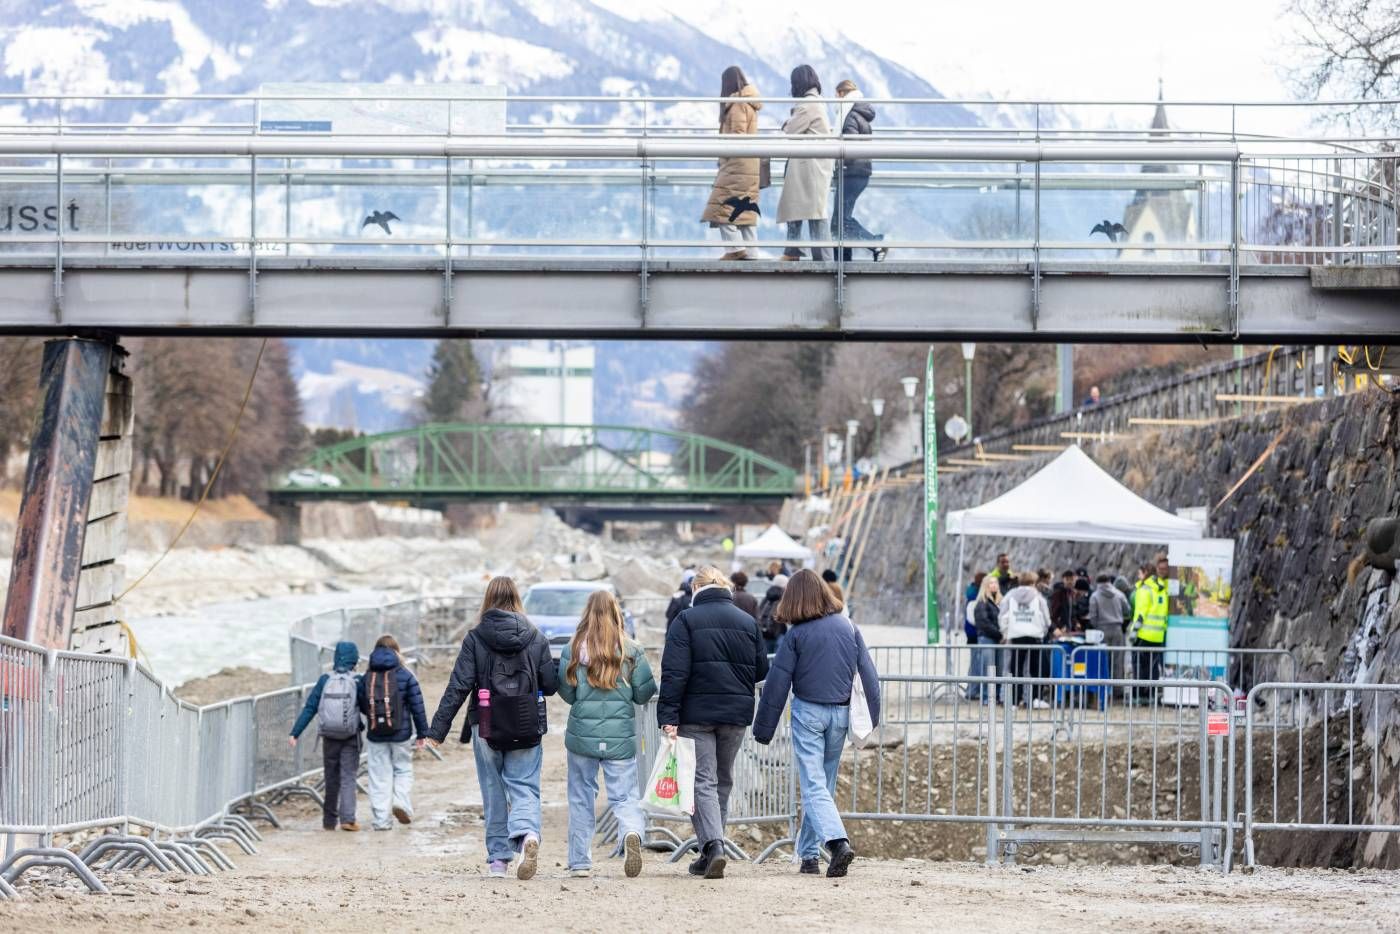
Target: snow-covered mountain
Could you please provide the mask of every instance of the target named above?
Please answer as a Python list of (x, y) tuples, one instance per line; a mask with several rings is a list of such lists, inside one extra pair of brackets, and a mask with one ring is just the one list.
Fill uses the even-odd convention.
[[(503, 85), (514, 95), (570, 96), (715, 95), (723, 67), (738, 63), (762, 92), (786, 94), (788, 72), (796, 63), (811, 63), (832, 89), (841, 77), (855, 78), (868, 97), (941, 98), (938, 89), (912, 71), (848, 40), (837, 22), (820, 25), (737, 0), (726, 13), (692, 12), (679, 3), (660, 8), (640, 0), (63, 0), (7, 0), (0, 4), (0, 91), (42, 94), (154, 93), (175, 95), (250, 92), (269, 82), (383, 82), (409, 84), (452, 82)], [(414, 387), (421, 379), (432, 347), (427, 341), (297, 341), (299, 377), (310, 420), (366, 429), (388, 427), (410, 416)], [(599, 343), (596, 411), (601, 420), (668, 425), (688, 387), (697, 348), (623, 341)], [(249, 119), (246, 106), (210, 101), (189, 104), (73, 102), (65, 106), (66, 120)], [(543, 124), (636, 119), (635, 104), (511, 103), (510, 120)], [(1027, 115), (1006, 109), (941, 106), (935, 111), (887, 107), (881, 125), (937, 122), (952, 127), (1025, 122)], [(946, 232), (964, 222), (955, 201), (903, 210), (891, 203), (887, 217), (920, 218), (925, 232)], [(52, 107), (32, 102), (0, 102), (0, 115), (7, 123), (29, 118), (53, 119)], [(664, 107), (654, 118), (707, 123), (713, 119), (711, 104)], [(694, 237), (698, 210), (688, 200), (658, 220)], [(783, 116), (774, 107), (764, 112), (764, 125), (776, 126)], [(876, 223), (885, 221), (876, 198), (869, 209)], [(180, 210), (163, 221), (179, 225)]]

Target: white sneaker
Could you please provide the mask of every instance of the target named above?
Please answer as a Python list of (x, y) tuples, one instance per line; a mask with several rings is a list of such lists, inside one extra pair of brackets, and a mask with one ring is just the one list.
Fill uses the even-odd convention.
[(590, 868), (578, 868), (570, 870), (570, 877), (578, 879), (586, 879), (591, 878), (592, 872)]
[(1050, 709), (1050, 704), (1040, 699), (1035, 699), (1032, 704), (1032, 708), (1040, 710)]
[(625, 857), (624, 868), (626, 877), (635, 878), (640, 874), (642, 867), (641, 844), (641, 836), (635, 832), (629, 832), (624, 837), (624, 853)]
[(538, 854), (540, 843), (538, 838), (532, 834), (528, 834), (524, 841), (520, 861), (517, 866), (516, 875), (518, 880), (527, 881), (533, 878), (536, 874), (538, 862)]

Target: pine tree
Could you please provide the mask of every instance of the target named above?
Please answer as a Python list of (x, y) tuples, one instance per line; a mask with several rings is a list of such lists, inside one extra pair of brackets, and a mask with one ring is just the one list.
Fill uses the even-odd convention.
[(429, 382), (423, 401), (424, 415), (427, 421), (440, 423), (460, 421), (480, 412), (482, 396), (482, 370), (469, 340), (440, 340), (436, 345), (428, 373)]

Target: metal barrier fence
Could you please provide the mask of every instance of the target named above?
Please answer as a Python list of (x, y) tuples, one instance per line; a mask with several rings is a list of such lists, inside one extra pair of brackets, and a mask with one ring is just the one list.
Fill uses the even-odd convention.
[(1246, 720), (1243, 829), (1247, 865), (1256, 863), (1256, 834), (1269, 832), (1400, 833), (1394, 775), (1396, 731), (1400, 729), (1400, 685), (1281, 683), (1257, 684), (1249, 693)]
[[(309, 685), (197, 707), (182, 701), (133, 660), (50, 650), (0, 637), (0, 834), (6, 841), (0, 868), (0, 898), (14, 894), (12, 882), (33, 868), (58, 867), (75, 873), (94, 893), (107, 891), (90, 867), (126, 868), (142, 865), (204, 873), (233, 865), (211, 840), (225, 838), (250, 853), (258, 832), (231, 808), (274, 789), (296, 786), (316, 797), (304, 783), (310, 772), (302, 747), (286, 743), (287, 729), (304, 703)], [(90, 837), (81, 852), (55, 845), (55, 835)], [(34, 845), (15, 846), (19, 837), (35, 837)]]
[(362, 659), (368, 656), (376, 640), (386, 633), (393, 635), (407, 653), (429, 646), (449, 645), (460, 640), (480, 605), (481, 594), (454, 596), (427, 596), (366, 608), (346, 608), (320, 613), (298, 621), (291, 626), (290, 637), (291, 679), (293, 684), (304, 684), (314, 681), (331, 666), (336, 641), (354, 642)]

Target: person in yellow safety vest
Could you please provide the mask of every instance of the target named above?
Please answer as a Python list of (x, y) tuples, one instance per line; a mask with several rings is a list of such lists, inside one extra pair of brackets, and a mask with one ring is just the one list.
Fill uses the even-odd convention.
[(996, 561), (996, 566), (989, 576), (997, 580), (1002, 597), (1008, 595), (1012, 589), (1018, 586), (1018, 575), (1012, 572), (1009, 555), (1005, 553), (998, 553)]
[[(1157, 554), (1153, 573), (1142, 581), (1134, 595), (1134, 617), (1131, 643), (1137, 648), (1145, 650), (1134, 653), (1134, 677), (1140, 680), (1160, 680), (1168, 624), (1169, 564), (1166, 555)], [(1140, 699), (1150, 696), (1151, 688), (1140, 688), (1135, 692)]]

